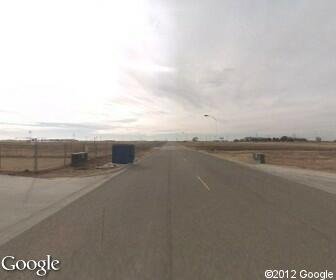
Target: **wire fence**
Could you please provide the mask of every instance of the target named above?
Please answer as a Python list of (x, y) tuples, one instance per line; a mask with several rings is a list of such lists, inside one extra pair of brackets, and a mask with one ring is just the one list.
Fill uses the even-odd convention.
[(12, 172), (28, 171), (37, 172), (65, 167), (71, 164), (71, 154), (78, 152), (88, 152), (89, 158), (90, 160), (100, 158), (107, 157), (105, 158), (111, 157), (113, 141), (66, 141), (62, 142), (16, 141), (0, 142), (0, 171), (14, 171)]
[[(35, 172), (51, 170), (69, 166), (71, 163), (71, 157), (72, 153), (83, 152), (88, 152), (89, 161), (98, 159), (100, 160), (106, 158), (106, 162), (111, 161), (112, 159), (112, 148), (113, 144), (120, 143), (115, 141), (78, 141), (73, 140), (69, 141), (0, 141), (0, 172), (22, 172), (24, 171)], [(140, 155), (153, 148), (163, 145), (164, 142), (156, 141), (136, 141), (132, 142), (122, 142), (135, 145), (136, 155)]]

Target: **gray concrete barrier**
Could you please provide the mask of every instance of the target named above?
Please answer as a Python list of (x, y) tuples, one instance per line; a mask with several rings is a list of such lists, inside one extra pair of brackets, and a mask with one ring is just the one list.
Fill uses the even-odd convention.
[(71, 158), (71, 166), (78, 167), (85, 166), (87, 164), (88, 160), (88, 153), (86, 152), (80, 152), (76, 153), (72, 153)]
[(265, 164), (266, 162), (266, 158), (265, 154), (257, 153), (253, 153), (253, 159), (259, 164)]

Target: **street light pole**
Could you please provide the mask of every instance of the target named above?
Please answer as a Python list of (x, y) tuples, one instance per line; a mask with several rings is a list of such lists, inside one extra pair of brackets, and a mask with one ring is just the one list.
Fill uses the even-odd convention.
[(218, 123), (216, 122), (218, 122), (216, 118), (208, 114), (204, 114), (204, 117), (207, 117), (213, 119), (215, 121), (216, 129), (216, 141), (218, 137)]

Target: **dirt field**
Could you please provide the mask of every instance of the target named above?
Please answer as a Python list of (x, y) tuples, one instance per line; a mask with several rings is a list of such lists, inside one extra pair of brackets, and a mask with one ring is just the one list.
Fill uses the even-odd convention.
[(234, 143), (230, 142), (226, 143), (200, 142), (196, 143), (188, 142), (183, 144), (188, 147), (213, 153), (220, 157), (233, 160), (249, 163), (255, 163), (252, 156), (254, 152), (262, 153), (266, 155), (266, 163), (269, 164), (285, 166), (290, 166), (314, 170), (324, 171), (336, 173), (336, 143), (313, 143), (311, 142), (305, 143)]
[[(84, 141), (50, 142), (40, 142), (34, 143), (26, 141), (0, 141), (0, 172), (8, 174), (25, 174), (30, 176), (32, 172), (36, 171), (41, 174), (51, 173), (60, 174), (65, 172), (68, 174), (73, 174), (85, 173), (70, 167), (72, 153), (85, 151), (88, 152), (90, 162), (89, 169), (93, 170), (98, 166), (111, 161), (112, 151), (112, 145), (121, 142), (105, 141), (92, 142)], [(136, 154), (136, 158), (139, 158), (154, 147), (162, 145), (162, 142), (138, 141), (133, 142), (122, 142), (127, 143), (135, 144)], [(94, 173), (102, 173), (103, 169), (99, 171), (94, 171)]]

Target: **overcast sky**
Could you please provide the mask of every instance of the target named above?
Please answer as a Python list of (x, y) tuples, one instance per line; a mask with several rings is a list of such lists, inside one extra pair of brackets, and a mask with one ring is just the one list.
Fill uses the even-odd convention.
[(127, 139), (173, 138), (195, 135), (211, 136), (215, 134), (215, 121), (202, 115), (209, 114), (217, 118), (220, 136), (231, 138), (253, 135), (265, 136), (294, 135), (313, 138), (318, 135), (326, 139), (336, 139), (336, 30), (336, 1), (260, 0), (249, 1), (235, 0), (230, 1), (220, 0), (130, 0), (116, 1), (60, 0), (56, 1), (42, 0), (13, 0), (0, 2), (0, 138), (28, 137), (31, 130), (34, 137), (92, 138), (96, 136), (104, 138)]

